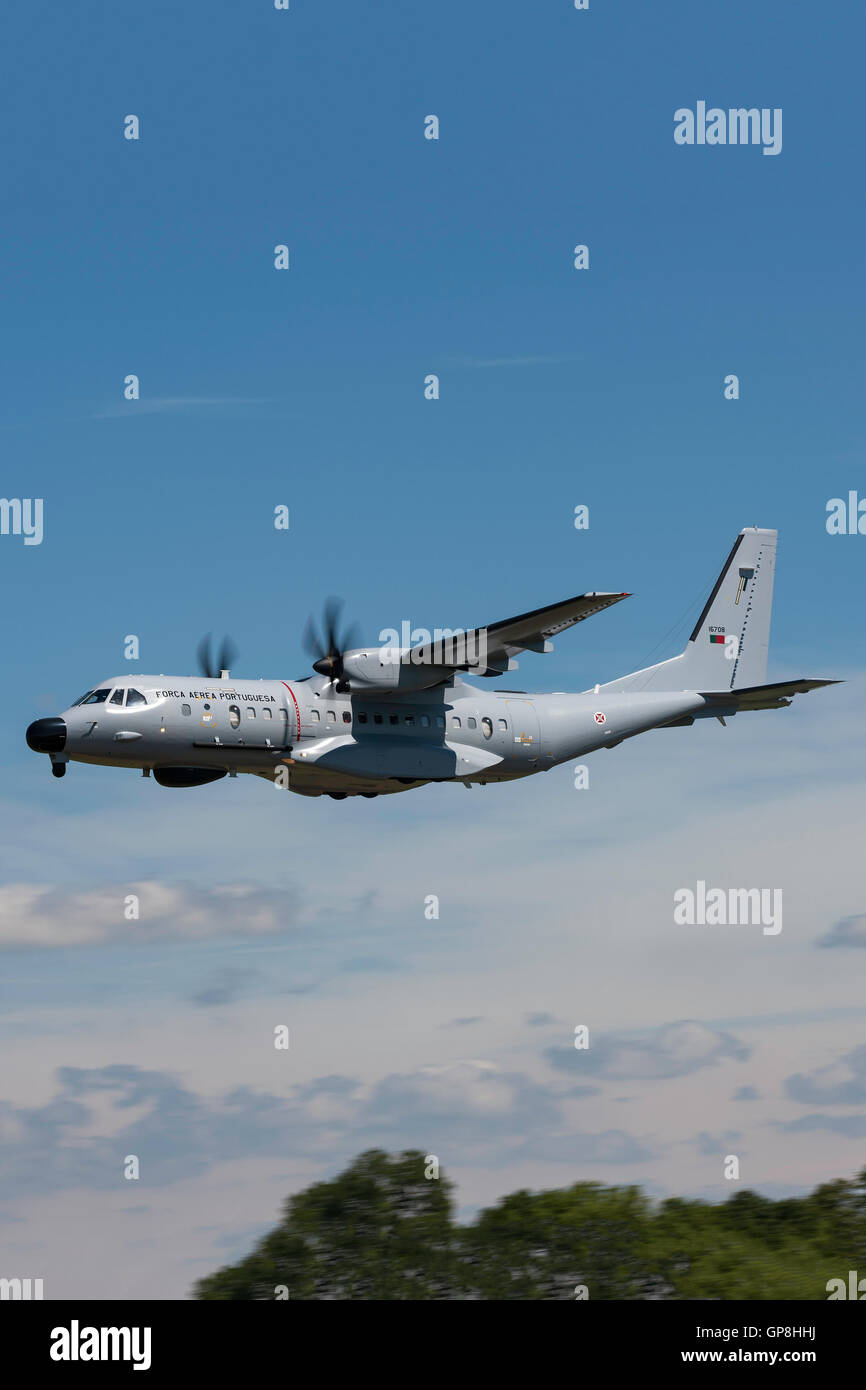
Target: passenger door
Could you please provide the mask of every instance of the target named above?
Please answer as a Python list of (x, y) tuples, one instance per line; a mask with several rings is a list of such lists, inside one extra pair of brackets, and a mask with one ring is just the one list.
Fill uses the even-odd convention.
[(512, 757), (522, 762), (535, 763), (540, 756), (540, 730), (538, 716), (534, 706), (529, 699), (510, 698), (505, 701), (506, 713), (509, 724), (510, 748)]

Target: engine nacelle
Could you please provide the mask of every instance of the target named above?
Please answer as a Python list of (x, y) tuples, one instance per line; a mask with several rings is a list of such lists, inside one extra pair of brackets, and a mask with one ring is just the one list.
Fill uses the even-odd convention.
[(433, 687), (452, 679), (458, 670), (468, 670), (479, 676), (487, 674), (486, 662), (478, 666), (471, 663), (459, 664), (452, 662), (438, 663), (429, 659), (429, 649), (383, 647), (362, 649), (343, 654), (341, 685), (355, 692), (375, 691), (413, 691)]

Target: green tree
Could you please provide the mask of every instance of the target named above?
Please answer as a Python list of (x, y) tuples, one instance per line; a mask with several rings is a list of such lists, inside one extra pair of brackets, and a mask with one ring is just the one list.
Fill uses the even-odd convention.
[(330, 1182), (317, 1183), (286, 1201), (282, 1222), (239, 1264), (222, 1269), (197, 1284), (198, 1298), (230, 1300), (274, 1299), (277, 1286), (287, 1286), (290, 1299), (436, 1299), (450, 1296), (454, 1291), (455, 1247), (450, 1184), (447, 1179), (425, 1179), (425, 1155), (411, 1150), (393, 1158), (375, 1149), (360, 1155), (344, 1172)]
[(635, 1298), (652, 1282), (652, 1272), (644, 1257), (652, 1218), (649, 1203), (636, 1187), (607, 1188), (595, 1183), (581, 1183), (565, 1190), (532, 1194), (524, 1190), (504, 1198), (497, 1206), (481, 1213), (475, 1223), (463, 1231), (461, 1241), (466, 1272), (463, 1281), (478, 1298), (499, 1300), (574, 1299), (576, 1286), (585, 1284), (591, 1299)]
[(825, 1299), (827, 1281), (855, 1268), (866, 1276), (866, 1169), (854, 1180), (825, 1183), (808, 1196), (775, 1200), (745, 1189), (720, 1204), (674, 1197), (655, 1205), (636, 1186), (610, 1187), (585, 1181), (563, 1190), (511, 1193), (466, 1226), (455, 1226), (450, 1182), (443, 1176), (427, 1180), (424, 1154), (410, 1150), (393, 1158), (375, 1149), (363, 1154), (332, 1181), (316, 1184), (287, 1200), (280, 1224), (245, 1259), (202, 1280), (196, 1290), (198, 1298), (230, 1300), (274, 1299), (277, 1286), (286, 1286), (292, 1299), (429, 1300), (573, 1300), (578, 1286), (585, 1285), (590, 1299), (687, 1299), (764, 1300)]

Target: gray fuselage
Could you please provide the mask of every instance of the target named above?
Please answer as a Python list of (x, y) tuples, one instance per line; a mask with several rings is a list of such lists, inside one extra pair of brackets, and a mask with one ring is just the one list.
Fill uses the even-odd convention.
[(60, 716), (66, 728), (65, 746), (51, 759), (158, 771), (171, 768), (260, 775), (305, 795), (370, 795), (399, 791), (431, 781), (491, 782), (523, 777), (701, 711), (705, 701), (694, 692), (538, 694), (471, 686), (458, 677), (444, 685), (412, 693), (337, 693), (332, 682), (317, 676), (292, 681), (128, 675), (107, 680)]

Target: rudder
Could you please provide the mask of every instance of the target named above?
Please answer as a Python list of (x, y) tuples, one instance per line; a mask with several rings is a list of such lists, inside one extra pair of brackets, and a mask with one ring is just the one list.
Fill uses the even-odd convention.
[[(746, 528), (740, 533), (683, 653), (689, 672), (690, 688), (708, 690), (762, 685), (766, 680), (777, 536), (777, 531)], [(721, 648), (725, 665), (719, 665), (717, 647)]]
[(777, 530), (746, 528), (742, 529), (681, 655), (603, 686), (607, 690), (681, 690), (714, 691), (764, 685), (766, 678), (777, 537)]

